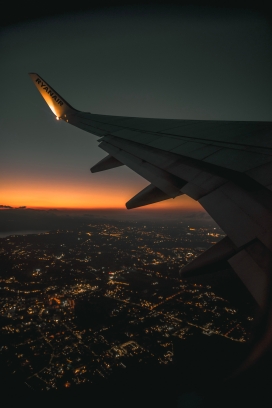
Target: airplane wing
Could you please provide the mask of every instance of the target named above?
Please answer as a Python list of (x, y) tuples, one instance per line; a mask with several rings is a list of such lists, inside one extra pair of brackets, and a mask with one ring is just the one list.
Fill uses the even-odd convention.
[(150, 184), (126, 203), (128, 209), (146, 205), (185, 194), (198, 201), (222, 229), (226, 233), (226, 237), (182, 269), (185, 275), (195, 273), (200, 269), (220, 261), (227, 261), (238, 275), (260, 306), (264, 307), (267, 297), (271, 273), (272, 247), (271, 237), (272, 223), (272, 122), (218, 121), (156, 119), (103, 115), (94, 114), (78, 111), (70, 105), (58, 94), (37, 74), (31, 72), (30, 77), (50, 108), (57, 118), (99, 137), (99, 145), (108, 155), (91, 169), (93, 173), (125, 165), (146, 179)]

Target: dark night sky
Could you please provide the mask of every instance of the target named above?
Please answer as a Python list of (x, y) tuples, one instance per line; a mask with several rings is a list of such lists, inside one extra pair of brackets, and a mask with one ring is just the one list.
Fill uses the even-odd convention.
[[(272, 34), (269, 22), (259, 10), (231, 9), (199, 7), (141, 5), (97, 8), (82, 13), (76, 12), (6, 26), (1, 32), (1, 125), (0, 182), (1, 204), (16, 206), (25, 205), (29, 207), (73, 207), (80, 208), (123, 207), (126, 201), (149, 183), (125, 167), (92, 175), (89, 169), (106, 154), (98, 148), (95, 136), (61, 122), (57, 122), (28, 77), (28, 72), (37, 72), (73, 106), (80, 110), (103, 114), (181, 119), (250, 120), (272, 121), (272, 55)], [(154, 206), (154, 208), (167, 205), (200, 209), (190, 198), (180, 197)]]

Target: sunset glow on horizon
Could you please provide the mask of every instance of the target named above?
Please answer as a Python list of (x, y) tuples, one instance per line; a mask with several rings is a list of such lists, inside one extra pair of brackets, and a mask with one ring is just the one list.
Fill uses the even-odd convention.
[[(73, 162), (64, 164), (59, 161), (58, 166), (52, 164), (52, 160), (47, 163), (42, 164), (36, 160), (31, 166), (27, 160), (22, 164), (20, 173), (12, 168), (0, 182), (1, 188), (1, 196), (0, 205), (15, 207), (21, 207), (47, 209), (53, 208), (58, 209), (78, 209), (95, 210), (114, 209), (126, 210), (126, 203), (150, 183), (125, 166), (120, 167), (120, 168), (93, 174), (89, 170), (90, 163), (95, 162), (96, 158), (89, 161), (88, 158), (76, 167)], [(139, 208), (159, 210), (202, 212), (204, 210), (198, 202), (185, 195), (163, 201)], [(83, 156), (85, 150), (83, 145), (82, 151)], [(64, 160), (62, 155), (59, 160)]]
[[(84, 162), (81, 167), (74, 168), (71, 164), (71, 169), (67, 170), (67, 165), (63, 165), (53, 168), (50, 162), (42, 166), (36, 161), (35, 166), (29, 166), (27, 160), (19, 173), (12, 169), (1, 182), (1, 198), (0, 205), (15, 207), (20, 207), (25, 206), (28, 208), (45, 209), (56, 208), (54, 209), (97, 210), (119, 210), (126, 210), (126, 203), (139, 192), (148, 185), (147, 181), (140, 177), (125, 166), (112, 170), (94, 174), (90, 173)], [(204, 210), (198, 202), (185, 195), (170, 199), (139, 208), (157, 210), (203, 212)]]
[[(8, 205), (14, 207), (26, 206), (27, 208), (44, 209), (48, 209), (52, 208), (59, 209), (68, 209), (81, 210), (85, 209), (94, 210), (113, 209), (117, 210), (122, 209), (126, 209), (125, 204), (131, 197), (124, 191), (116, 191), (114, 195), (109, 194), (106, 190), (102, 194), (98, 191), (92, 192), (67, 190), (63, 189), (58, 193), (54, 192), (54, 187), (52, 190), (42, 189), (40, 191), (29, 189), (22, 187), (22, 189), (14, 191), (11, 188), (10, 191), (3, 191), (4, 202), (1, 205)], [(205, 211), (199, 203), (184, 195), (176, 198), (163, 201), (139, 208), (151, 208), (154, 210), (162, 210), (199, 211)]]

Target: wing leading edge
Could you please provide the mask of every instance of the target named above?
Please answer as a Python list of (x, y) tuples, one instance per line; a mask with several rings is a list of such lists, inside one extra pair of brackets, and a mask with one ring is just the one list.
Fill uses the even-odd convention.
[(79, 111), (73, 108), (42, 79), (39, 75), (32, 73), (31, 78), (53, 113), (60, 119), (81, 129), (100, 137), (98, 146), (109, 154), (91, 169), (92, 172), (102, 171), (123, 165), (127, 166), (146, 179), (150, 184), (126, 203), (127, 208), (133, 208), (176, 197), (184, 193), (198, 201), (224, 231), (228, 236), (184, 268), (184, 274), (196, 273), (200, 268), (206, 268), (217, 262), (228, 262), (249, 290), (259, 305), (264, 306), (267, 298), (267, 290), (271, 275), (272, 247), (271, 237), (272, 215), (272, 122), (212, 121), (156, 119), (103, 115), (93, 114)]

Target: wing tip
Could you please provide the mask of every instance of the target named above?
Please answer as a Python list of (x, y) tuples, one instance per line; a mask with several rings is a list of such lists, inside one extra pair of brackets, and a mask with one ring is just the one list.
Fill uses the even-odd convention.
[(51, 110), (57, 117), (61, 117), (65, 114), (73, 113), (77, 111), (56, 92), (39, 74), (32, 72), (28, 73), (28, 74), (39, 92)]

